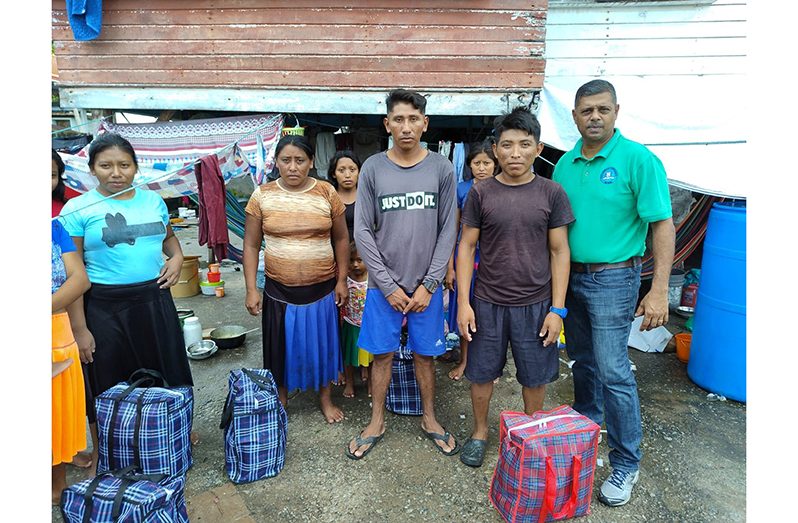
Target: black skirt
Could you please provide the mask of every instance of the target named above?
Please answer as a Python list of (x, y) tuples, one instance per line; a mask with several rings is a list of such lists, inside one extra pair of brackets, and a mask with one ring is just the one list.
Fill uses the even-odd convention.
[(153, 369), (161, 373), (169, 386), (194, 386), (185, 347), (183, 335), (176, 309), (169, 289), (160, 289), (156, 279), (151, 281), (125, 285), (94, 284), (84, 296), (87, 327), (94, 336), (96, 347), (93, 363), (87, 365), (87, 371), (91, 393), (95, 397), (120, 382), (127, 380), (132, 373), (141, 368)]

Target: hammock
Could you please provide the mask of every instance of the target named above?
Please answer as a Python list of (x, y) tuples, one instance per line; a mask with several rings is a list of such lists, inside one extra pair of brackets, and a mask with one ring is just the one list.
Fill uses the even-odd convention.
[[(706, 195), (701, 195), (697, 202), (693, 205), (685, 219), (676, 227), (675, 250), (673, 265), (680, 264), (692, 254), (703, 240), (706, 233), (709, 213), (714, 203), (725, 201), (725, 198)], [(653, 277), (653, 255), (649, 253), (643, 257), (641, 279), (649, 279)]]
[[(246, 217), (244, 209), (233, 194), (228, 190), (226, 190), (226, 202), (225, 207), (228, 230), (237, 236), (243, 239)], [(239, 263), (243, 263), (243, 250), (237, 248), (231, 244), (228, 244), (228, 253), (227, 258)], [(199, 202), (197, 193), (188, 196), (191, 201), (198, 205)]]

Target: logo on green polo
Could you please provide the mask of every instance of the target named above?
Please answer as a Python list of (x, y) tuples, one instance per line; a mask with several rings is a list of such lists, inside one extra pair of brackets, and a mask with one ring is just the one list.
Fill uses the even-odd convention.
[(609, 167), (602, 172), (600, 177), (600, 181), (605, 184), (610, 184), (614, 183), (617, 178), (617, 172), (615, 168)]

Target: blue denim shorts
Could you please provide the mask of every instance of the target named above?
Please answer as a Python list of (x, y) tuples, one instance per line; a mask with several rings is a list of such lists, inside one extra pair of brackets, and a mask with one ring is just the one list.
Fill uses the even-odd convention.
[(490, 303), (475, 297), (472, 301), (477, 329), (469, 343), (465, 375), (471, 382), (479, 384), (487, 383), (501, 376), (507, 360), (507, 346), (509, 341), (517, 371), (517, 379), (523, 387), (537, 387), (557, 380), (559, 376), (559, 353), (556, 343), (544, 348), (543, 339), (539, 334), (550, 305), (550, 299), (526, 306), (503, 306)]
[[(402, 324), (406, 316), (393, 309), (381, 291), (377, 289), (368, 289), (365, 302), (358, 342), (358, 346), (370, 353), (377, 355), (395, 352), (399, 347)], [(428, 308), (422, 312), (411, 312), (406, 315), (407, 320), (408, 336), (407, 348), (413, 352), (425, 356), (439, 356), (446, 351), (444, 332), (443, 290), (440, 286), (432, 296)]]

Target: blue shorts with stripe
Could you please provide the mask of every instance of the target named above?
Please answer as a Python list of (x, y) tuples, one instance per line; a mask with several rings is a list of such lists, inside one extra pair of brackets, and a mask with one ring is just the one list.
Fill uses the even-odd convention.
[[(358, 344), (360, 348), (376, 355), (391, 353), (398, 349), (402, 325), (405, 315), (393, 309), (385, 297), (379, 289), (368, 289), (365, 302)], [(432, 296), (428, 308), (422, 312), (411, 312), (406, 315), (407, 320), (408, 336), (407, 348), (414, 353), (426, 356), (439, 356), (446, 351), (444, 332), (443, 290), (440, 286)]]

